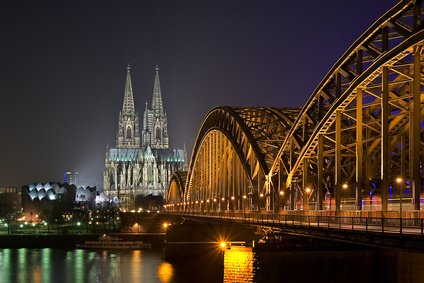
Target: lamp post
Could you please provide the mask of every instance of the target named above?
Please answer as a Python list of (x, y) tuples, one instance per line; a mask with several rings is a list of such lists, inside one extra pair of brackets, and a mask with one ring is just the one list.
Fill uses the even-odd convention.
[(308, 212), (309, 208), (308, 204), (309, 200), (312, 190), (310, 187), (306, 187), (304, 190), (304, 195), (305, 193), (303, 201), (303, 210)]
[(402, 218), (402, 195), (403, 183), (403, 179), (399, 177), (396, 180), (396, 181), (399, 185), (400, 189), (400, 218)]

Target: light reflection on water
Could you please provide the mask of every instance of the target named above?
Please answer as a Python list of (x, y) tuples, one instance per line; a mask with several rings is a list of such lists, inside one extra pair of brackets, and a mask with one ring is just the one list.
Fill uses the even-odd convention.
[[(322, 282), (375, 282), (376, 267), (381, 267), (373, 251), (360, 250), (356, 251), (301, 251), (293, 252), (287, 251), (254, 253), (250, 247), (232, 247), (223, 251), (216, 248), (204, 253), (200, 257), (169, 263), (163, 259), (163, 250), (107, 251), (95, 251), (76, 249), (0, 249), (0, 283), (7, 282), (61, 283), (74, 282), (153, 282), (169, 283), (192, 282), (224, 282), (228, 283), (239, 282), (311, 282), (316, 278), (320, 278)], [(396, 264), (383, 270), (379, 275), (388, 274), (387, 278), (395, 277)], [(418, 264), (416, 274), (421, 272), (423, 264)], [(423, 262), (424, 255), (418, 258)], [(303, 269), (308, 266), (308, 273)]]
[(61, 283), (70, 282), (179, 282), (177, 281), (171, 281), (173, 277), (173, 266), (162, 259), (163, 254), (161, 250), (141, 251), (137, 250), (133, 251), (92, 251), (77, 249), (65, 250), (67, 249), (52, 249), (48, 248), (40, 249), (23, 249), (0, 249), (0, 282), (27, 282), (42, 283), (59, 282)]
[(254, 253), (252, 252), (252, 248), (246, 247), (240, 247), (234, 246), (229, 249), (225, 251), (224, 260), (224, 276), (223, 281), (227, 283), (246, 282), (253, 282), (255, 272), (254, 267)]

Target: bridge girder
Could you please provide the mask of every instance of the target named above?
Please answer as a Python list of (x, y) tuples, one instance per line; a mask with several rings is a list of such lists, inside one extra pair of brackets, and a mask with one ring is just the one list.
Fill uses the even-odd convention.
[[(289, 196), (290, 209), (309, 209), (309, 203), (314, 203), (316, 210), (324, 210), (323, 202), (327, 194), (336, 202), (326, 209), (341, 210), (341, 195), (356, 198), (353, 209), (361, 210), (365, 196), (378, 196), (381, 201), (379, 211), (388, 212), (389, 188), (394, 188), (393, 195), (405, 193), (405, 186), (393, 186), (394, 179), (399, 176), (408, 181), (412, 189), (412, 209), (420, 210), (421, 165), (424, 159), (422, 126), (424, 114), (423, 103), (423, 60), (424, 30), (422, 1), (401, 1), (380, 18), (358, 38), (329, 71), (302, 108), (230, 107), (217, 107), (211, 110), (204, 120), (197, 137), (188, 173), (184, 197), (185, 203), (193, 203), (193, 195), (198, 201), (217, 198), (219, 192), (211, 188), (213, 180), (222, 184), (236, 186), (231, 182), (233, 165), (237, 170), (238, 186), (242, 184), (242, 189), (237, 191), (238, 197), (251, 194), (250, 209), (263, 207), (280, 209), (287, 199), (275, 197), (280, 190)], [(257, 196), (261, 194), (267, 195), (265, 206)], [(348, 189), (342, 190), (342, 184), (347, 184)], [(299, 207), (297, 198), (303, 198)], [(195, 209), (200, 210), (207, 206), (199, 206)]]
[[(388, 198), (387, 193), (392, 179), (396, 176), (414, 180), (414, 208), (419, 209), (420, 168), (420, 144), (422, 113), (422, 49), (424, 33), (421, 21), (422, 14), (421, 1), (402, 1), (385, 14), (356, 41), (337, 62), (318, 86), (302, 109), (293, 126), (282, 145), (275, 161), (270, 170), (270, 176), (277, 174), (279, 165), (283, 159), (290, 155), (294, 135), (301, 141), (301, 146), (296, 143), (296, 154), (292, 154), (293, 160), (284, 187), (292, 192), (294, 186), (302, 195), (307, 187), (312, 192), (308, 197), (312, 197), (317, 204), (317, 209), (322, 209), (322, 203), (325, 191), (329, 193), (335, 198), (336, 211), (340, 209), (340, 199), (342, 184), (348, 184), (356, 189), (356, 209), (361, 209), (361, 201), (363, 193), (374, 194), (375, 188), (371, 187), (370, 183), (376, 184), (375, 180), (379, 180), (377, 192), (381, 195), (382, 210), (387, 211)], [(418, 157), (412, 164), (412, 148), (416, 148)], [(401, 148), (410, 153), (400, 159)], [(405, 134), (405, 143), (401, 144), (400, 139)]]
[[(211, 201), (226, 202), (227, 206), (232, 203), (229, 199), (234, 198), (234, 202), (248, 202), (247, 207), (261, 209), (260, 199), (261, 194), (267, 194), (264, 190), (265, 177), (268, 173), (278, 151), (287, 131), (291, 126), (300, 108), (239, 107), (216, 107), (210, 111), (204, 120), (198, 134), (192, 156), (187, 178), (186, 191), (184, 196), (185, 202), (195, 205), (197, 200), (199, 207), (201, 202)], [(229, 179), (224, 181), (223, 176)]]

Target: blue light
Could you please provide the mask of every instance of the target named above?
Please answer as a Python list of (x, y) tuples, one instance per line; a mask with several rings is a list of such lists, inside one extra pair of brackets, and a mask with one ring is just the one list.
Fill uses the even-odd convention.
[(410, 194), (409, 193), (409, 191), (407, 187), (406, 189), (406, 195)]
[(393, 188), (394, 187), (390, 186), (390, 203), (392, 203), (393, 193)]

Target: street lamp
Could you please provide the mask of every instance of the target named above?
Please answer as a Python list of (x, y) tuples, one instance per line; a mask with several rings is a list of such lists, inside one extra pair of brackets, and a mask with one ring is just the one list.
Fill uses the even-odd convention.
[(397, 184), (398, 183), (400, 187), (400, 218), (402, 218), (402, 189), (403, 189), (402, 187), (403, 179), (399, 177), (396, 180)]

